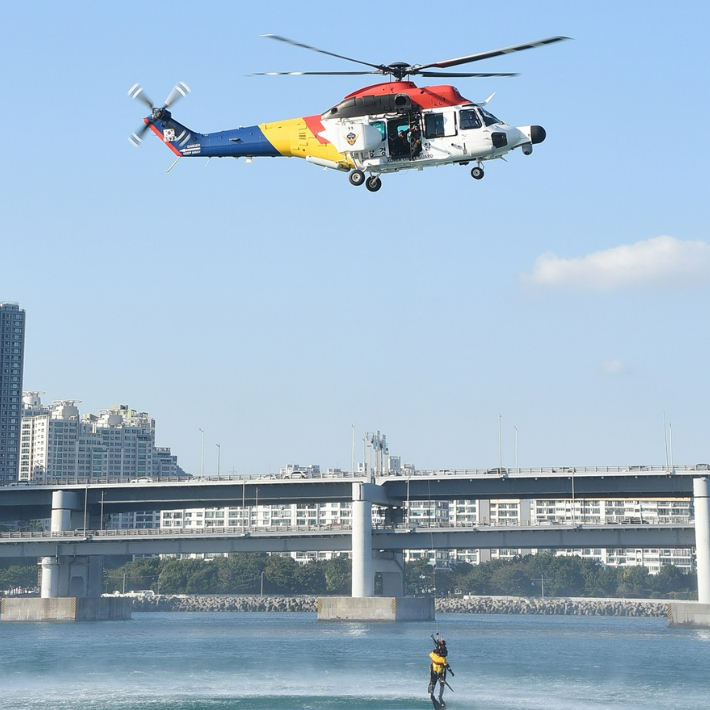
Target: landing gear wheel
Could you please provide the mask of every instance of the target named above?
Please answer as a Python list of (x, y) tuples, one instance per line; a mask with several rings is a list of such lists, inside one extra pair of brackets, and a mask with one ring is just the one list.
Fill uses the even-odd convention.
[(362, 185), (365, 181), (365, 175), (363, 171), (359, 170), (353, 170), (349, 175), (349, 180), (352, 185), (357, 186)]
[(474, 167), (471, 171), (471, 175), (474, 179), (479, 180), (483, 178), (484, 176), (484, 172), (482, 168), (480, 167)]
[(365, 184), (367, 189), (372, 192), (377, 192), (381, 188), (382, 184), (381, 180), (378, 176), (373, 176), (368, 178)]

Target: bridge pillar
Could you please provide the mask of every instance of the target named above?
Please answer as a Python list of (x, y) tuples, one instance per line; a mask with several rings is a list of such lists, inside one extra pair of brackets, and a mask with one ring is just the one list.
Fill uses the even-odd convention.
[(695, 517), (696, 563), (698, 586), (698, 602), (710, 605), (710, 499), (708, 495), (708, 478), (693, 478), (693, 486)]
[(41, 568), (41, 598), (55, 598), (60, 596), (59, 591), (59, 562), (58, 558), (52, 557), (43, 557), (38, 561)]
[(374, 577), (372, 561), (372, 503), (366, 499), (364, 485), (360, 482), (353, 482), (352, 523), (352, 598), (374, 597)]
[[(101, 557), (75, 557), (70, 559), (60, 556), (40, 558), (39, 563), (41, 570), (41, 598), (76, 597), (101, 596), (102, 561)], [(76, 491), (53, 491), (52, 497), (51, 532), (61, 532), (75, 530), (82, 527), (83, 523), (81, 502)]]
[(51, 531), (55, 532), (68, 531), (80, 526), (74, 524), (76, 515), (81, 510), (77, 493), (73, 491), (66, 491), (56, 490), (52, 494)]

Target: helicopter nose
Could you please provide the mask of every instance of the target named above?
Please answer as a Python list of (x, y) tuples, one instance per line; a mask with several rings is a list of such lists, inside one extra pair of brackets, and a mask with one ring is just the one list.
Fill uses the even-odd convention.
[(531, 142), (535, 145), (544, 141), (546, 137), (546, 133), (545, 129), (541, 126), (537, 125), (532, 125), (530, 129)]

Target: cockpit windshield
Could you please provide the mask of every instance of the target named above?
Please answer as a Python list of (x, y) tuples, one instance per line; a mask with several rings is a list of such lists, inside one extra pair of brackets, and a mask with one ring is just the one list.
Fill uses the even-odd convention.
[(459, 125), (462, 130), (480, 128), (482, 124), (475, 109), (464, 109), (460, 111), (459, 118)]
[(480, 108), (481, 115), (486, 126), (490, 126), (496, 124), (502, 123), (502, 121), (484, 109)]

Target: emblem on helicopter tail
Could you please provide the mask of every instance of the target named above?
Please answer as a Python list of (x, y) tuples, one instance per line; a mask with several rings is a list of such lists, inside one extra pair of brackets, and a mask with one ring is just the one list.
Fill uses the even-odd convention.
[(345, 137), (349, 145), (353, 146), (357, 140), (358, 136), (354, 133), (353, 132), (349, 132)]
[(165, 128), (163, 134), (163, 138), (164, 142), (173, 142), (176, 140), (175, 131), (174, 129)]

